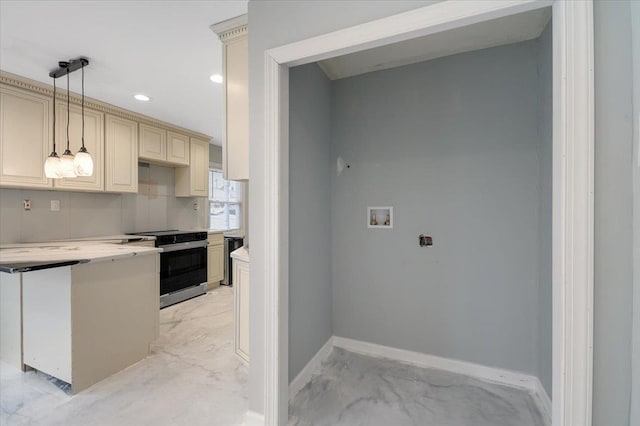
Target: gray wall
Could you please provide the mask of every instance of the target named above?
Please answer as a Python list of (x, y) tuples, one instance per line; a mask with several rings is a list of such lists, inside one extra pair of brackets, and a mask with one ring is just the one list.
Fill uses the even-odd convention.
[(331, 83), (315, 63), (291, 69), (290, 76), (290, 190), (289, 298), (289, 381), (293, 380), (298, 373), (317, 352), (332, 334), (331, 245), (330, 183), (331, 179), (331, 130), (330, 115)]
[(629, 426), (631, 378), (631, 335), (633, 290), (632, 285), (633, 264), (632, 257), (632, 198), (632, 73), (630, 17), (630, 1), (596, 1), (594, 5), (595, 29), (595, 219), (594, 359), (593, 426)]
[(539, 150), (540, 168), (539, 182), (540, 186), (539, 205), (540, 210), (539, 214), (540, 224), (539, 258), (538, 335), (538, 376), (550, 397), (552, 397), (552, 250), (552, 184), (553, 118), (552, 45), (552, 25), (550, 21), (538, 40), (538, 73), (539, 87), (538, 98), (539, 102), (538, 133), (540, 140)]
[[(332, 243), (334, 335), (539, 375), (539, 247), (542, 233), (539, 209), (541, 197), (551, 199), (550, 185), (542, 195), (539, 183), (541, 173), (539, 121), (538, 42), (528, 42), (476, 51), (333, 82), (332, 119), (333, 158), (341, 154), (352, 167), (332, 180)], [(395, 223), (392, 230), (367, 229), (366, 206), (393, 206)], [(431, 235), (435, 241), (432, 248), (420, 248), (416, 242), (420, 233)]]
[(209, 162), (211, 163), (222, 164), (223, 160), (222, 159), (222, 147), (216, 145), (210, 144), (209, 149)]
[(264, 159), (266, 154), (264, 148), (264, 50), (282, 45), (427, 5), (434, 1), (408, 1), (398, 0), (380, 1), (364, 3), (358, 0), (332, 1), (294, 1), (250, 1), (248, 7), (249, 27), (249, 73), (250, 95), (250, 166), (249, 203), (251, 207), (249, 214), (251, 241), (251, 269), (252, 281), (251, 304), (251, 361), (249, 369), (249, 409), (258, 413), (264, 413), (264, 330), (265, 295), (264, 291), (265, 239), (263, 220), (265, 209), (264, 183), (265, 179)]
[[(174, 196), (174, 173), (172, 168), (151, 165), (150, 167), (139, 166), (139, 192), (135, 194), (116, 194), (31, 190), (9, 189), (0, 189), (0, 243), (32, 242), (105, 235), (175, 228), (181, 229), (206, 228), (208, 219), (206, 200), (202, 198), (178, 198)], [(60, 211), (54, 212), (50, 211), (50, 200), (60, 200)], [(28, 212), (23, 209), (23, 199), (31, 199), (33, 208)], [(194, 211), (192, 207), (195, 202), (199, 203), (199, 211)]]
[[(632, 2), (631, 8), (632, 43), (633, 61), (633, 115), (635, 120), (634, 129), (634, 164), (633, 171), (634, 193), (633, 219), (634, 227), (634, 249), (633, 294), (634, 305), (632, 335), (633, 333), (632, 386), (632, 401), (640, 401), (640, 2)], [(640, 425), (640, 403), (634, 403), (631, 408), (631, 425)]]

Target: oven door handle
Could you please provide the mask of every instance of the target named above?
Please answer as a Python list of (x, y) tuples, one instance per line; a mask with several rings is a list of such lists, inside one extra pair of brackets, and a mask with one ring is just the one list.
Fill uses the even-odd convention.
[(180, 243), (172, 244), (159, 247), (163, 249), (163, 252), (171, 252), (190, 249), (197, 248), (204, 248), (208, 246), (208, 240), (203, 240), (201, 241), (196, 241)]

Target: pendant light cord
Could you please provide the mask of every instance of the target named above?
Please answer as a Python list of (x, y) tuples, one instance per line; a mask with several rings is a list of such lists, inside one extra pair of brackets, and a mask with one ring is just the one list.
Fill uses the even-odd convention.
[(69, 74), (67, 71), (67, 128), (66, 126), (67, 134), (67, 145), (66, 150), (69, 151), (69, 147), (70, 143), (69, 138), (69, 133), (70, 113), (70, 101), (69, 80)]
[(55, 154), (56, 150), (56, 79), (54, 76), (53, 81), (53, 151)]
[(82, 65), (81, 72), (82, 78), (81, 76), (82, 86), (82, 136), (81, 138), (83, 151), (84, 151), (85, 145), (84, 136), (85, 124), (84, 105), (85, 101), (84, 96), (85, 91), (84, 90), (84, 62)]

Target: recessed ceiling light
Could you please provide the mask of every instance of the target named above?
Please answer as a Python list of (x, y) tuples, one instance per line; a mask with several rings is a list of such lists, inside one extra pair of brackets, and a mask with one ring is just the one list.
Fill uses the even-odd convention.
[(210, 76), (210, 80), (215, 83), (221, 83), (223, 82), (223, 78), (222, 75), (218, 74), (214, 74)]
[(150, 101), (150, 98), (147, 96), (143, 94), (137, 94), (133, 96), (136, 100), (145, 102)]

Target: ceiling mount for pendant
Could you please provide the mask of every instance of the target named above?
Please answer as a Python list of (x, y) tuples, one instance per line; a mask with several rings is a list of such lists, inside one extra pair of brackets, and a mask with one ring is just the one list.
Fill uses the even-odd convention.
[(59, 67), (49, 73), (49, 76), (53, 78), (57, 78), (65, 76), (89, 64), (89, 60), (83, 57), (78, 58), (67, 61), (61, 61), (58, 63)]

